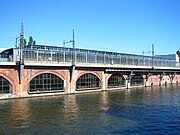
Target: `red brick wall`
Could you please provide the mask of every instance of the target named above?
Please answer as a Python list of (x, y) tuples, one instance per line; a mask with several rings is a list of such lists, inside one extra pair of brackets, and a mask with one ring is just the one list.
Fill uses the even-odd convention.
[(12, 88), (13, 94), (18, 95), (19, 87), (19, 86), (18, 71), (14, 69), (0, 69), (0, 76), (1, 76), (7, 80), (9, 81), (12, 86)]
[(29, 84), (32, 79), (41, 74), (43, 74), (48, 73), (53, 74), (57, 76), (63, 80), (66, 80), (66, 85), (65, 83), (66, 88), (64, 89), (69, 89), (69, 81), (70, 79), (69, 70), (63, 70), (65, 69), (61, 70), (49, 70), (45, 69), (47, 70), (32, 69), (24, 69), (22, 81), (22, 85), (24, 89), (23, 90), (23, 96), (27, 95), (28, 93), (27, 89)]
[[(113, 74), (109, 73), (104, 73), (104, 70), (97, 69), (91, 68), (78, 69), (78, 67), (74, 72), (74, 74), (71, 83), (70, 82), (70, 73), (69, 69), (25, 69), (23, 70), (22, 83), (23, 84), (19, 85), (18, 71), (16, 69), (12, 69), (4, 68), (2, 69), (0, 69), (0, 76), (1, 76), (10, 82), (12, 86), (12, 90), (14, 95), (28, 96), (28, 89), (27, 89), (30, 82), (33, 78), (41, 74), (48, 73), (53, 74), (57, 76), (63, 80), (65, 80), (65, 93), (74, 93), (76, 88), (76, 81), (83, 75), (89, 73), (93, 74), (98, 77), (101, 82), (102, 88), (103, 90), (107, 90), (107, 86), (109, 77)], [(143, 78), (146, 79), (146, 86), (152, 86), (159, 85), (159, 84), (163, 85), (166, 83), (168, 84), (180, 82), (180, 75), (166, 75), (162, 76), (158, 75), (154, 75), (146, 77), (147, 76), (143, 75)], [(128, 79), (128, 75), (124, 75), (122, 76), (126, 79)], [(21, 90), (19, 89), (22, 88)]]

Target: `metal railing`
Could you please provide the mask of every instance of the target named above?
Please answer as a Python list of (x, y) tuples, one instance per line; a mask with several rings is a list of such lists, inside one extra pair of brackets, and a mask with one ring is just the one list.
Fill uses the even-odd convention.
[[(178, 66), (175, 60), (172, 60), (164, 59), (156, 57), (152, 58), (151, 56), (133, 55), (129, 54), (125, 54), (119, 53), (94, 51), (92, 52), (88, 50), (86, 51), (77, 50), (75, 53), (75, 63), (88, 64), (86, 63), (97, 64), (102, 64), (121, 65), (125, 65), (144, 66), (151, 66), (170, 67), (176, 67)], [(72, 62), (73, 58), (73, 52), (72, 50), (68, 51), (63, 51), (43, 50), (39, 50), (27, 49), (23, 51), (23, 55), (24, 61), (28, 62), (29, 61), (46, 62), (50, 62), (55, 63), (53, 62), (59, 63), (57, 62), (61, 63)]]
[[(180, 67), (178, 62), (177, 64), (175, 60), (165, 59), (158, 57), (154, 56), (153, 58), (150, 56), (137, 55), (120, 53), (110, 52), (100, 51), (90, 50), (80, 49), (76, 49), (75, 54), (75, 59), (74, 59), (76, 64), (80, 63), (83, 64), (101, 64), (108, 65), (106, 64), (117, 65), (124, 65), (143, 66), (149, 66), (168, 67)], [(60, 63), (68, 63), (72, 62), (73, 58), (73, 52), (72, 48), (67, 48), (59, 50), (46, 50), (25, 48), (23, 51), (23, 58), (24, 62), (41, 62)], [(18, 49), (14, 49), (14, 55), (9, 58), (9, 56), (4, 57), (0, 57), (0, 61), (18, 61), (19, 57), (19, 51)]]

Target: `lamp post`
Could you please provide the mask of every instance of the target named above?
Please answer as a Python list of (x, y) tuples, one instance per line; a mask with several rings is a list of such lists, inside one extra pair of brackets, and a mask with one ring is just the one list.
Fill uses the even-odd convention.
[(143, 53), (141, 54), (143, 54), (144, 64), (142, 65), (145, 65), (145, 59), (144, 55), (148, 53), (151, 53), (150, 49), (148, 52), (145, 52), (143, 49)]
[(152, 44), (152, 68), (154, 68), (154, 44)]
[(16, 43), (15, 47), (18, 48), (17, 44), (17, 40), (21, 37), (19, 36), (20, 37), (16, 37)]
[[(144, 49), (143, 51), (142, 55), (143, 53), (143, 57), (144, 59), (144, 54), (147, 53), (152, 53), (152, 59), (151, 57), (152, 61), (152, 65), (151, 65), (153, 69), (154, 67), (154, 44), (152, 44), (152, 50), (151, 51), (149, 50), (148, 52), (144, 52)], [(144, 60), (144, 66), (145, 64), (145, 58)]]
[(68, 42), (63, 41), (63, 51), (65, 51), (65, 44), (70, 43), (72, 43), (72, 65), (75, 66), (75, 41), (74, 30), (73, 28), (73, 33), (72, 40), (71, 40)]

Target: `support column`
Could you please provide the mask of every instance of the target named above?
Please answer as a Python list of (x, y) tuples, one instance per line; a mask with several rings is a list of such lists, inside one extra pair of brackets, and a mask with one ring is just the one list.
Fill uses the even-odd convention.
[(102, 73), (102, 90), (107, 90), (107, 75), (103, 70)]
[(75, 72), (75, 65), (72, 65), (70, 69), (70, 89), (68, 90), (68, 94), (76, 93), (75, 92), (76, 87), (76, 83), (75, 79), (76, 81)]
[(144, 81), (144, 86), (147, 87), (148, 85), (148, 75), (143, 75)]
[(66, 82), (67, 84), (66, 80), (62, 80), (64, 81), (64, 89), (65, 91), (67, 87)]
[(128, 78), (126, 81), (126, 87), (128, 90), (131, 86), (130, 83), (130, 79)]
[(127, 89), (131, 87), (131, 79), (133, 75), (135, 75), (132, 70), (131, 72), (127, 78), (126, 81), (126, 87)]
[(157, 84), (154, 82), (153, 75), (152, 74), (148, 74), (147, 76), (146, 74), (146, 81), (145, 79), (146, 83), (145, 81), (145, 87), (150, 87), (151, 85), (151, 88), (154, 84), (153, 83)]
[(170, 74), (172, 75), (169, 75), (170, 79), (170, 83), (173, 84), (173, 80), (175, 75), (174, 74)]
[(160, 80), (159, 85), (161, 86), (163, 83), (163, 75), (164, 74), (160, 75)]
[(17, 64), (18, 68), (18, 72), (19, 86), (19, 90), (18, 94), (21, 98), (23, 92), (21, 91), (23, 91), (22, 84), (22, 80), (24, 67), (24, 64), (20, 62), (15, 63)]

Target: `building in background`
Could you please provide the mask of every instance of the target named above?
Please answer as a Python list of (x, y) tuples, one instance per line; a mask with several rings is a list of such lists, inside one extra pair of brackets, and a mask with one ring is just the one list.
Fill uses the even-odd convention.
[(176, 60), (176, 54), (168, 54), (166, 55), (155, 55), (155, 57), (158, 57), (163, 59)]
[(7, 48), (0, 48), (0, 53), (3, 51), (9, 49)]

